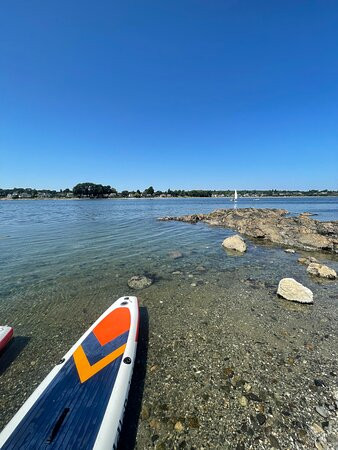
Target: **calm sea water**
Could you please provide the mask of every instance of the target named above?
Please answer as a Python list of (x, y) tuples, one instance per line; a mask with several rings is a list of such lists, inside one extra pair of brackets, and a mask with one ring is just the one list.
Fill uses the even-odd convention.
[[(161, 216), (213, 211), (218, 208), (234, 208), (234, 204), (227, 199), (162, 199), (164, 200), (0, 201), (0, 324), (11, 324), (15, 331), (15, 339), (0, 360), (0, 410), (6, 412), (0, 418), (0, 430), (28, 396), (62, 356), (109, 305), (119, 297), (133, 293), (126, 282), (133, 275), (150, 274), (155, 281), (153, 285), (137, 294), (149, 320), (149, 367), (159, 364), (165, 373), (173, 370), (171, 380), (180, 375), (182, 381), (191, 379), (191, 363), (184, 370), (185, 352), (177, 359), (171, 342), (178, 346), (186, 341), (186, 318), (193, 335), (198, 334), (203, 323), (203, 342), (207, 343), (211, 335), (218, 339), (220, 331), (209, 315), (217, 305), (217, 314), (222, 314), (231, 332), (221, 333), (224, 349), (232, 347), (241, 362), (247, 357), (245, 347), (239, 346), (238, 342), (261, 343), (262, 337), (255, 334), (256, 330), (269, 330), (276, 325), (284, 327), (267, 336), (270, 345), (272, 335), (279, 336), (288, 328), (290, 337), (296, 328), (317, 330), (319, 324), (324, 327), (320, 333), (330, 335), (335, 326), (334, 318), (337, 311), (335, 282), (310, 278), (305, 267), (297, 262), (300, 253), (287, 254), (278, 246), (257, 244), (247, 238), (248, 250), (244, 255), (231, 255), (222, 249), (221, 241), (233, 231), (201, 224), (194, 225), (178, 222), (162, 222), (155, 220)], [(237, 207), (270, 207), (285, 208), (293, 214), (305, 211), (313, 212), (320, 221), (338, 219), (338, 199), (291, 199), (239, 200)], [(279, 279), (290, 275), (311, 289), (316, 297), (315, 307), (296, 312), (296, 319), (286, 311), (295, 305), (281, 305), (275, 295)], [(157, 396), (163, 379), (152, 387), (153, 374), (147, 378), (148, 390), (145, 399)], [(325, 263), (338, 270), (338, 257), (327, 254), (315, 254)], [(168, 254), (172, 250), (180, 250), (183, 258), (172, 260)], [(204, 354), (198, 345), (192, 353), (201, 355), (199, 364), (204, 366)], [(292, 352), (295, 345), (292, 340), (287, 344), (283, 343), (283, 351)], [(174, 390), (166, 396), (168, 402), (181, 397)], [(144, 439), (148, 446), (149, 438), (146, 424)], [(170, 346), (163, 352), (163, 342), (170, 342)], [(321, 349), (320, 358), (330, 350)], [(260, 350), (255, 347), (252, 351), (257, 356)], [(181, 404), (172, 408), (180, 411)], [(207, 377), (204, 385), (210, 385)], [(266, 367), (258, 362), (257, 367)], [(296, 378), (307, 379), (302, 375)]]
[[(172, 222), (158, 222), (156, 218), (167, 215), (181, 215), (189, 213), (201, 212), (205, 213), (218, 208), (231, 208), (235, 206), (227, 199), (146, 199), (136, 200), (28, 201), (0, 201), (1, 230), (0, 235), (0, 268), (1, 284), (0, 291), (3, 299), (16, 293), (28, 286), (60, 281), (73, 278), (75, 283), (90, 276), (90, 281), (100, 283), (100, 277), (107, 276), (118, 270), (128, 274), (157, 271), (162, 263), (169, 250), (177, 249), (191, 256), (195, 263), (202, 257), (216, 263), (221, 251), (219, 242), (232, 231), (208, 227), (202, 224), (194, 225)], [(294, 198), (268, 199), (240, 199), (236, 207), (285, 208), (293, 214), (306, 211), (316, 214), (318, 220), (338, 220), (338, 198)], [(226, 259), (221, 264), (230, 265), (242, 264), (240, 260)], [(252, 259), (260, 255), (254, 253)]]

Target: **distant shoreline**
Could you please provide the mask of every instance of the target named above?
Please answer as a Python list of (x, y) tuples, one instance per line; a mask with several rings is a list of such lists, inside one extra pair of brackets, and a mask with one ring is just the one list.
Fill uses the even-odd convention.
[[(222, 199), (232, 201), (233, 197), (217, 197), (195, 196), (173, 196), (171, 197), (117, 197), (109, 198), (99, 197), (95, 198), (83, 197), (68, 197), (70, 198), (63, 197), (59, 198), (55, 197), (48, 197), (26, 198), (0, 198), (0, 201), (45, 201), (49, 200), (58, 201), (84, 201), (89, 200), (93, 201), (98, 200), (105, 200), (109, 201), (114, 200), (162, 200), (185, 199), (203, 199), (207, 200), (214, 199)], [(236, 203), (239, 203), (244, 200), (256, 200), (273, 199), (298, 198), (321, 198), (325, 199), (330, 198), (338, 198), (338, 195), (330, 195), (326, 196), (320, 195), (296, 195), (292, 196), (291, 195), (287, 196), (273, 196), (251, 197), (239, 197)]]

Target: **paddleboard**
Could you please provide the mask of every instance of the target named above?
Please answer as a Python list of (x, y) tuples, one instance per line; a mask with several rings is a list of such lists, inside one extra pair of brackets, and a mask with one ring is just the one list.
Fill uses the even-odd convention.
[(4, 349), (11, 339), (13, 335), (13, 328), (9, 326), (0, 326), (0, 351), (2, 351)]
[(127, 296), (119, 299), (98, 319), (52, 370), (24, 404), (0, 434), (0, 449), (7, 449), (85, 449), (106, 450), (116, 448), (121, 427), (130, 385), (136, 352), (139, 322), (139, 311), (137, 297)]

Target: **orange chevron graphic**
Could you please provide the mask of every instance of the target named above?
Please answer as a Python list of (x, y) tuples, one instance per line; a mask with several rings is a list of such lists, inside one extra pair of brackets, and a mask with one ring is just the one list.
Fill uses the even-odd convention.
[(77, 348), (73, 354), (74, 361), (78, 372), (81, 383), (86, 381), (101, 370), (120, 356), (124, 353), (127, 344), (124, 344), (92, 365), (91, 366), (84, 351), (81, 345)]

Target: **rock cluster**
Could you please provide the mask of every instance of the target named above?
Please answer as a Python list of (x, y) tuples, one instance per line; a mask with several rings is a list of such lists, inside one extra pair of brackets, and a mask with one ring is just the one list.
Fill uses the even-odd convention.
[(305, 250), (323, 250), (338, 253), (338, 221), (328, 222), (323, 222), (310, 218), (306, 215), (302, 214), (294, 217), (287, 216), (288, 211), (281, 209), (238, 208), (240, 209), (222, 209), (216, 210), (208, 214), (195, 214), (178, 217), (164, 217), (158, 220), (168, 221), (173, 220), (194, 223), (201, 221), (210, 225), (221, 226), (234, 229), (241, 233), (251, 237), (268, 241), (285, 246), (297, 248)]

